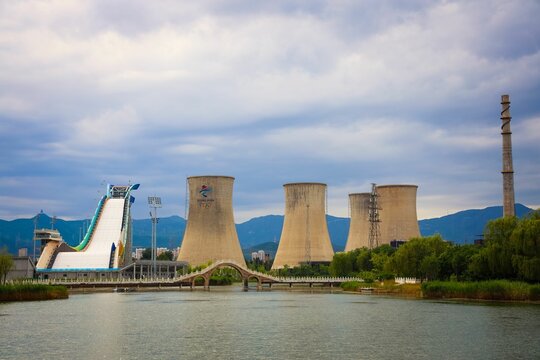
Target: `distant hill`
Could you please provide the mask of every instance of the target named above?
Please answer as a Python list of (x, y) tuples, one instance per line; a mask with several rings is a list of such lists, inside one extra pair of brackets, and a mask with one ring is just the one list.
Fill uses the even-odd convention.
[[(258, 251), (261, 247), (257, 244), (279, 242), (284, 219), (283, 215), (268, 215), (266, 216), (258, 217), (237, 225), (237, 231), (242, 248), (247, 249), (256, 246)], [(347, 218), (343, 218), (327, 215), (327, 223), (333, 247), (335, 251), (343, 251), (347, 238), (350, 220)]]
[[(157, 246), (160, 247), (175, 248), (179, 246), (186, 224), (185, 219), (178, 216), (171, 216), (169, 217), (159, 218), (157, 229)], [(133, 220), (133, 248), (142, 247), (149, 247), (151, 242), (151, 231), (152, 225), (150, 219), (143, 219), (139, 220)]]
[[(425, 236), (440, 233), (444, 239), (459, 243), (471, 243), (482, 233), (487, 221), (502, 216), (502, 207), (498, 206), (477, 210), (467, 210), (438, 218), (423, 220), (419, 221), (420, 233)], [(245, 253), (267, 248), (271, 250), (270, 244), (278, 244), (283, 224), (283, 215), (269, 215), (251, 219), (243, 223), (236, 225), (240, 243)], [(0, 248), (6, 246), (11, 253), (16, 253), (18, 248), (27, 247), (30, 254), (33, 248), (32, 239), (34, 226), (33, 219), (17, 219), (12, 221), (0, 220)], [(185, 227), (185, 220), (178, 216), (159, 218), (158, 229), (158, 247), (164, 247), (173, 248), (179, 246)], [(328, 227), (334, 251), (343, 251), (346, 242), (350, 220), (346, 218), (336, 217), (328, 215), (327, 219)], [(79, 220), (67, 221), (58, 218), (55, 223), (55, 228), (59, 230), (65, 241), (72, 245), (79, 244), (81, 229), (85, 229), (90, 220)], [(151, 219), (132, 220), (134, 229), (133, 242), (134, 247), (150, 247), (151, 229)], [(47, 214), (43, 214), (39, 217), (38, 228), (49, 228), (51, 224), (51, 219)], [(533, 210), (523, 205), (517, 203), (516, 212), (520, 218)]]
[[(34, 226), (34, 218), (29, 219), (18, 219), (11, 221), (0, 220), (0, 248), (6, 246), (11, 253), (17, 253), (17, 249), (27, 247), (30, 255), (32, 252), (33, 246), (32, 242)], [(78, 244), (81, 230), (85, 227), (85, 222), (89, 224), (89, 221), (82, 220), (68, 221), (60, 219), (56, 219), (54, 226), (63, 236), (65, 241), (72, 245)], [(51, 217), (45, 214), (40, 214), (37, 226), (39, 228), (51, 228)]]
[[(453, 242), (462, 244), (467, 243), (473, 243), (475, 239), (482, 237), (485, 226), (488, 221), (501, 217), (503, 211), (501, 206), (494, 206), (481, 209), (466, 210), (438, 218), (422, 220), (419, 223), (420, 231), (423, 236), (427, 236), (437, 233), (441, 234), (445, 240), (449, 240)], [(517, 217), (522, 217), (534, 210), (520, 204), (516, 204), (515, 208)]]

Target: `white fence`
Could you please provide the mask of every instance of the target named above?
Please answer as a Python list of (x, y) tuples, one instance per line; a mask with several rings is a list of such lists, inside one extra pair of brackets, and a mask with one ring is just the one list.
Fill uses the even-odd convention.
[(395, 283), (400, 284), (416, 284), (421, 282), (420, 280), (416, 278), (406, 277), (396, 277), (395, 279)]

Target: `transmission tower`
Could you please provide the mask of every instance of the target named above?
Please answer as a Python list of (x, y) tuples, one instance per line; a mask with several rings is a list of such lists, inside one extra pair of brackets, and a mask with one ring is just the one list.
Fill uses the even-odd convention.
[(372, 183), (372, 190), (370, 195), (369, 206), (368, 211), (369, 209), (369, 222), (370, 226), (369, 239), (369, 245), (370, 249), (372, 249), (379, 246), (380, 230), (380, 224), (379, 212), (380, 208), (378, 206), (378, 196), (375, 183)]

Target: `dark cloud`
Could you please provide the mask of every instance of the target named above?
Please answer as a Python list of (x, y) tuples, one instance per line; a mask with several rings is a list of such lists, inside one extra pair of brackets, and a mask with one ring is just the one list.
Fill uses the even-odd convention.
[[(264, 1), (133, 2), (67, 2), (13, 2), (4, 4), (0, 20), (0, 144), (0, 195), (4, 204), (0, 218), (34, 214), (40, 208), (63, 217), (81, 217), (91, 213), (104, 183), (141, 182), (138, 199), (154, 194), (164, 197), (163, 214), (183, 214), (186, 175), (221, 174), (236, 176), (235, 203), (240, 219), (283, 211), (282, 183), (298, 181), (321, 181), (329, 184), (330, 213), (347, 215), (347, 192), (368, 191), (370, 183), (419, 183), (419, 213), (423, 218), (469, 207), (481, 207), (500, 203), (500, 94), (511, 93), (514, 135), (517, 199), (528, 205), (540, 204), (539, 169), (540, 68), (539, 29), (540, 5), (534, 1), (513, 2), (503, 1), (456, 2), (408, 1)], [(147, 208), (138, 202), (134, 209), (137, 217), (146, 216)]]

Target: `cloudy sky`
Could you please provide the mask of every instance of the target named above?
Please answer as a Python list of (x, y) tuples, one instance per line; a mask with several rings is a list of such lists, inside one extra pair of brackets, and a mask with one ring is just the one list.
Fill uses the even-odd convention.
[(368, 191), (371, 184), (418, 184), (418, 218), (436, 217), (467, 208), (479, 208), (501, 204), (501, 174), (500, 95), (511, 94), (516, 200), (532, 207), (540, 205), (540, 1), (465, 1), (295, 1), (16, 1), (0, 0), (0, 219), (31, 217), (42, 208), (48, 214), (70, 219), (90, 217), (107, 183), (141, 183), (134, 209), (136, 218), (147, 217), (146, 195), (159, 194), (165, 203), (160, 215), (185, 215), (185, 176), (213, 174), (236, 176), (234, 199), (236, 219), (239, 223), (255, 216), (284, 213), (283, 183), (301, 181), (327, 182), (330, 215), (347, 216), (347, 193)]

